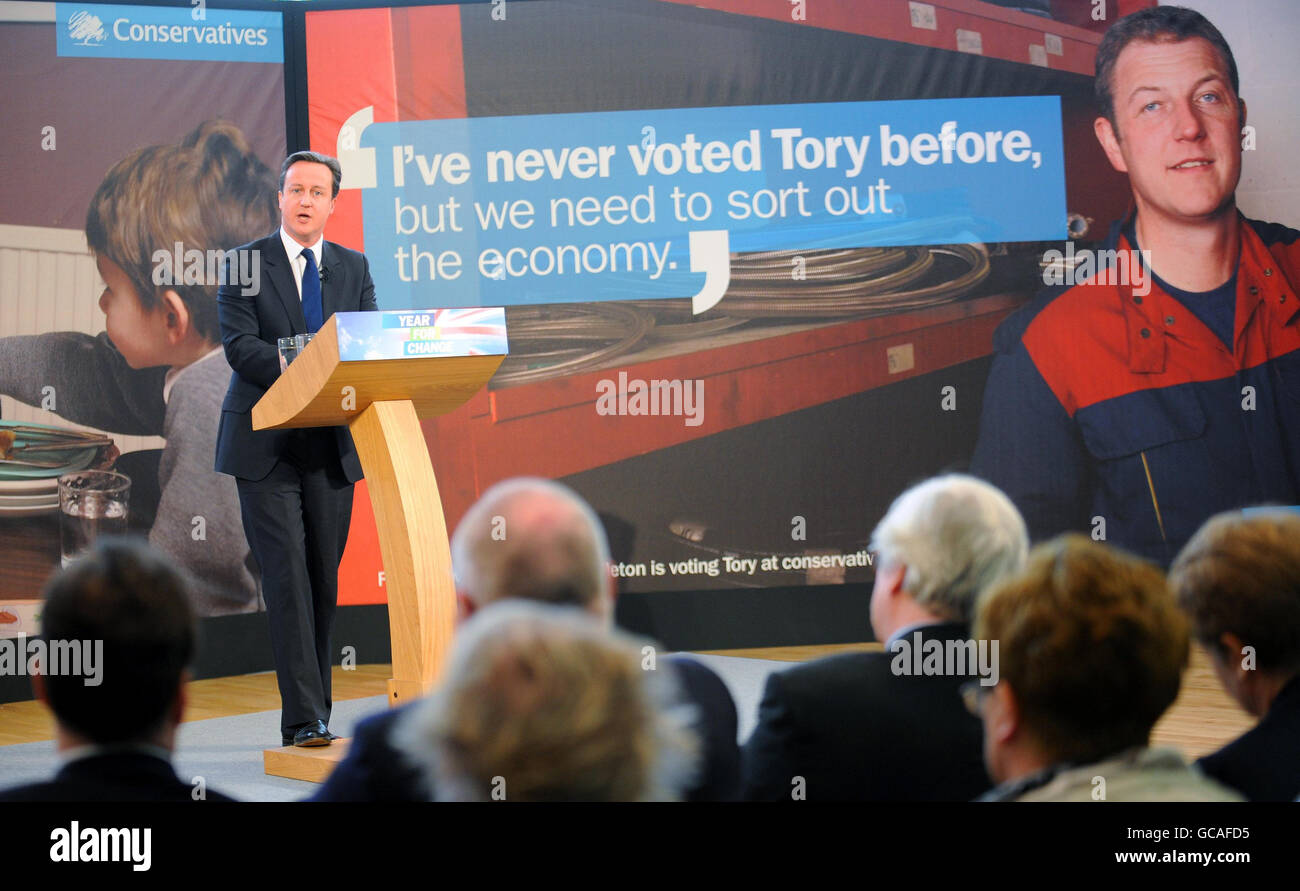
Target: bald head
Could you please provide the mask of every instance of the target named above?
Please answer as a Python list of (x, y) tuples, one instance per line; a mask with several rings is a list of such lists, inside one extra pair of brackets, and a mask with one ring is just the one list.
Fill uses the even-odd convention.
[(594, 511), (568, 487), (541, 478), (517, 478), (494, 485), (471, 507), (455, 530), (451, 544), (457, 591), (470, 607), (477, 609), (497, 600), (515, 598), (581, 607), (607, 620), (612, 614), (608, 542)]

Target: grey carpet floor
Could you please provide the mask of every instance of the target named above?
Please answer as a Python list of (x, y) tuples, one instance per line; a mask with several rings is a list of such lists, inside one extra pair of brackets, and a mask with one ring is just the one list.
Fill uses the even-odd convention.
[[(316, 787), (311, 783), (264, 775), (262, 751), (279, 743), (279, 711), (264, 712), (183, 723), (179, 731), (175, 761), (178, 774), (185, 781), (202, 776), (207, 786), (243, 801), (292, 801), (310, 796)], [(739, 720), (738, 737), (742, 742), (752, 731), (767, 674), (788, 667), (791, 663), (711, 655), (692, 656), (716, 671), (730, 691), (736, 703)], [(58, 760), (52, 740), (0, 747), (0, 789), (48, 778), (58, 769)], [(350, 736), (355, 723), (387, 707), (383, 696), (335, 702), (330, 730), (342, 736)]]

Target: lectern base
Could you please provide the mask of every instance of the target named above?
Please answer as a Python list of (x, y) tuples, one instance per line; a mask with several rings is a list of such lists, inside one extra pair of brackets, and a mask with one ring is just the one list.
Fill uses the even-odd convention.
[(264, 750), (264, 774), (317, 783), (324, 782), (338, 763), (346, 756), (351, 739), (336, 739), (330, 746), (308, 747), (295, 747), (291, 746)]
[(395, 708), (406, 704), (424, 696), (426, 691), (420, 682), (391, 678), (387, 680), (388, 702), (390, 707)]

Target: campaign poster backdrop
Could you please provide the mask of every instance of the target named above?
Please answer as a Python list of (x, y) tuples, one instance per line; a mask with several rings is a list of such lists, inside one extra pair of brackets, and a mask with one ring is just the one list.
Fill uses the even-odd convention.
[[(278, 13), (83, 4), (0, 3), (0, 87), (22, 97), (0, 146), (7, 176), (0, 190), (0, 553), (7, 585), (0, 621), (19, 631), (41, 582), (81, 534), (60, 507), (54, 472), (110, 468), (131, 480), (121, 512), (78, 519), (139, 530), (200, 580), (198, 611), (209, 616), (261, 607), (232, 482), (211, 472), (212, 439), (228, 375), (203, 287), (208, 257), (276, 227), (273, 170), (284, 154), (284, 91), (306, 92), (311, 148), (340, 157), (345, 179), (327, 237), (368, 253), (382, 310), (504, 307), (510, 354), (489, 386), (459, 410), (423, 423), (449, 526), (494, 481), (526, 473), (564, 480), (595, 506), (607, 529), (622, 592), (815, 588), (871, 580), (870, 531), (901, 489), (937, 472), (971, 470), (999, 326), (1044, 288), (1048, 252), (1094, 248), (1133, 205), (1129, 179), (1112, 168), (1094, 136), (1093, 61), (1101, 35), (1115, 17), (1152, 3), (1115, 2), (1101, 21), (1064, 2), (1034, 4), (1038, 15), (993, 3), (818, 0), (533, 0), (305, 11), (307, 84), (285, 84)], [(1283, 50), (1298, 25), (1280, 2), (1258, 21), (1237, 4), (1195, 0), (1235, 46), (1251, 117), (1238, 202), (1249, 215), (1296, 225), (1287, 145), (1295, 127)], [(341, 603), (382, 603), (385, 582), (365, 485), (360, 486), (341, 574)], [(188, 323), (180, 343), (163, 348), (139, 319), (171, 290)], [(86, 434), (57, 457), (29, 449), (49, 428)]]
[[(462, 409), (424, 423), (449, 527), (491, 483), (520, 473), (563, 479), (596, 507), (610, 535), (620, 590), (642, 592), (831, 584), (871, 580), (868, 536), (894, 495), (923, 476), (969, 464), (996, 325), (1033, 294), (1043, 245), (1064, 241), (1070, 219), (1108, 219), (1122, 212), (1129, 197), (1092, 138), (1092, 63), (1098, 32), (1002, 9), (943, 11), (943, 33), (913, 26), (905, 3), (815, 3), (793, 16), (789, 2), (536, 1), (306, 12), (311, 147), (340, 157), (345, 179), (328, 237), (367, 252), (381, 309), (505, 306), (511, 353), (487, 389)], [(383, 601), (382, 568), (360, 498), (341, 578), (341, 598), (357, 603)]]

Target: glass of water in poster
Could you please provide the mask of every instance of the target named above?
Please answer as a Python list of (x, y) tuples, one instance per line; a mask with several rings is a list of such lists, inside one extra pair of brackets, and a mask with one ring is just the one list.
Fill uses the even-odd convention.
[(88, 470), (62, 475), (58, 482), (60, 514), (61, 564), (65, 567), (88, 548), (99, 536), (125, 534), (127, 527), (131, 479), (125, 475), (109, 471)]

